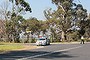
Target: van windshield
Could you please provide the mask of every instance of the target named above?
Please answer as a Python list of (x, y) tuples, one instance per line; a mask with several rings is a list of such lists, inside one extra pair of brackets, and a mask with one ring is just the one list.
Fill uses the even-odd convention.
[(39, 40), (46, 40), (44, 38), (40, 38)]

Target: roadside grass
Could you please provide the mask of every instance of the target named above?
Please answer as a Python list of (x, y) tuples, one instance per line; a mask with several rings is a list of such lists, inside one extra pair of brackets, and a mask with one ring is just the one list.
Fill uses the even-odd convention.
[(0, 54), (5, 53), (11, 51), (18, 51), (25, 50), (29, 50), (39, 48), (39, 47), (31, 45), (28, 43), (23, 44), (25, 43), (10, 43), (0, 42)]
[(23, 49), (25, 46), (24, 45), (16, 44), (2, 43), (2, 45), (0, 42), (0, 52), (13, 51), (14, 50)]

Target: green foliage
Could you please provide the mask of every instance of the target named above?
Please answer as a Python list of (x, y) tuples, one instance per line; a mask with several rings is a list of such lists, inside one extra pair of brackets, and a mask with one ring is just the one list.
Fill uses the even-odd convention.
[(40, 21), (40, 31), (46, 32), (46, 29), (50, 28), (49, 27), (49, 25), (47, 21)]
[[(67, 29), (68, 29), (72, 27), (71, 24), (74, 17), (72, 14), (74, 13), (73, 9), (74, 10), (73, 6), (74, 8), (76, 5), (77, 4), (73, 3), (73, 0), (52, 0), (52, 1), (56, 6), (57, 4), (57, 10), (56, 11), (52, 11), (51, 8), (47, 10), (44, 11), (44, 13), (45, 17), (49, 20), (55, 20), (53, 23), (57, 25), (57, 27), (58, 25), (61, 31), (62, 29), (63, 34), (62, 35), (62, 39), (66, 33)], [(56, 20), (58, 23), (55, 23)], [(55, 36), (56, 36), (56, 35), (55, 34)], [(64, 37), (64, 39), (65, 39), (65, 38)]]
[[(84, 22), (85, 26), (84, 30), (85, 28), (85, 34), (84, 34), (86, 38), (90, 38), (90, 18), (89, 18)], [(89, 16), (88, 15), (88, 17), (89, 17)]]
[(86, 23), (87, 18), (86, 20), (87, 16), (87, 10), (83, 8), (84, 7), (80, 4), (78, 4), (75, 9), (75, 14), (76, 12), (75, 17), (76, 21), (76, 25), (79, 26), (80, 29), (79, 32), (82, 37), (85, 33), (86, 27), (85, 29), (87, 22)]
[(6, 27), (5, 25), (6, 29), (6, 33), (9, 41), (12, 42), (21, 42), (19, 40), (20, 36), (18, 35), (22, 32), (20, 31), (24, 31), (26, 29), (27, 25), (24, 23), (27, 23), (23, 20), (26, 20), (22, 17), (24, 16), (21, 16), (22, 12), (25, 12), (30, 11), (31, 13), (31, 8), (27, 2), (24, 1), (26, 0), (8, 0), (11, 2), (11, 6), (12, 10), (10, 10), (8, 16), (11, 16), (7, 19), (6, 20)]
[[(25, 20), (22, 15), (22, 12), (24, 12), (24, 13), (28, 11), (31, 12), (31, 8), (27, 2), (24, 1), (26, 0), (9, 0), (10, 2), (11, 8), (12, 10), (6, 12), (8, 13), (4, 14), (8, 16), (5, 16), (6, 20), (5, 25), (6, 28), (5, 29), (8, 39), (9, 42), (20, 42), (19, 39), (19, 35), (21, 32), (22, 31), (26, 32), (27, 30), (31, 31), (31, 33), (41, 32), (40, 31), (46, 32), (46, 29), (50, 28), (52, 33), (52, 36), (51, 37), (53, 41), (60, 41), (60, 40), (62, 37), (63, 36), (65, 40), (65, 35), (67, 38), (66, 40), (73, 40), (75, 41), (79, 39), (80, 37), (80, 36), (84, 35), (84, 36), (89, 38), (90, 36), (90, 16), (87, 15), (87, 10), (83, 8), (84, 7), (80, 4), (78, 4), (74, 3), (74, 0), (52, 0), (52, 4), (53, 3), (57, 6), (57, 10), (52, 11), (52, 8), (50, 8), (46, 10), (44, 10), (44, 14), (47, 19), (46, 21), (41, 21), (36, 19), (38, 18), (32, 18), (32, 17), (29, 19)], [(76, 28), (72, 29), (70, 29), (74, 26), (76, 26), (80, 28), (81, 29), (77, 31)], [(68, 32), (68, 28), (69, 29), (73, 30), (70, 32)], [(56, 34), (56, 30), (59, 30), (58, 34), (57, 32)], [(53, 26), (56, 25), (56, 26), (54, 29)], [(32, 40), (32, 42), (35, 42), (35, 40)], [(52, 25), (52, 27), (49, 26)]]
[[(55, 11), (51, 11), (51, 8), (47, 10), (44, 11), (44, 13), (46, 17), (46, 18), (50, 18), (48, 20), (52, 19), (57, 20), (59, 20), (59, 24), (57, 25), (59, 25), (61, 30), (63, 31), (61, 32), (64, 32), (61, 37), (65, 36), (66, 34), (67, 36), (67, 30), (74, 26), (78, 26), (80, 29), (78, 34), (80, 35), (84, 35), (86, 30), (86, 25), (87, 27), (86, 23), (87, 25), (86, 21), (87, 15), (87, 10), (83, 8), (84, 7), (80, 4), (76, 4), (75, 5), (74, 0), (52, 0), (52, 1), (56, 6), (57, 4), (57, 10)], [(75, 33), (69, 35), (72, 36), (73, 39), (75, 39), (76, 35)]]
[(23, 10), (32, 12), (30, 6), (27, 2), (24, 1), (26, 0), (8, 0), (12, 3), (16, 3), (14, 4), (21, 7), (18, 8), (20, 9), (19, 12), (21, 12)]
[(80, 38), (79, 32), (77, 31), (71, 31), (71, 32), (67, 34), (67, 41), (70, 41), (68, 42), (73, 41), (78, 41)]
[(21, 24), (23, 20), (24, 20), (22, 16), (18, 16), (14, 18), (13, 16), (12, 20), (7, 21), (6, 26), (6, 32), (8, 36), (8, 40), (9, 39), (14, 42), (19, 42), (19, 35), (21, 32), (22, 28), (20, 24)]
[(28, 30), (33, 32), (33, 33), (42, 31), (45, 32), (48, 27), (49, 27), (47, 23), (47, 21), (44, 21), (38, 20), (35, 18), (29, 18), (31, 19), (27, 19), (26, 22), (28, 29), (27, 27)]
[(12, 44), (3, 44), (5, 45), (0, 45), (0, 52), (3, 51), (3, 52), (7, 51), (16, 50), (24, 48), (24, 46), (22, 45), (18, 45), (14, 44), (16, 45)]
[(35, 43), (36, 41), (36, 39), (34, 37), (31, 41), (31, 43)]
[(36, 18), (31, 18), (27, 20), (26, 19), (27, 23), (29, 32), (30, 31), (34, 32), (39, 31), (40, 23)]

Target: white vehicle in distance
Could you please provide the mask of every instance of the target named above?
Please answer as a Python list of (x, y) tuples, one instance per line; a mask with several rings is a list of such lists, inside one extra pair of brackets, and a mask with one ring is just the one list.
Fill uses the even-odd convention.
[(36, 44), (37, 46), (42, 45), (46, 46), (44, 45), (50, 45), (50, 40), (45, 37), (41, 37), (43, 38), (38, 38), (36, 42)]

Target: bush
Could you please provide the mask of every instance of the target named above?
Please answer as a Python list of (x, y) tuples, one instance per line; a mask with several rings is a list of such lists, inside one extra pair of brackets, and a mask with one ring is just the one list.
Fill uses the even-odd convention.
[(80, 38), (80, 36), (78, 32), (74, 32), (67, 34), (68, 40), (71, 41), (78, 41)]
[(32, 40), (31, 38), (31, 43), (35, 43), (36, 41), (36, 39), (34, 37)]
[(85, 39), (86, 42), (90, 42), (90, 39)]

